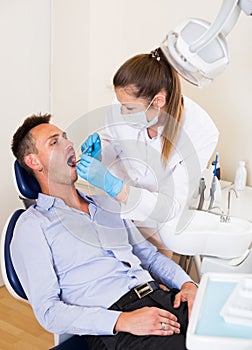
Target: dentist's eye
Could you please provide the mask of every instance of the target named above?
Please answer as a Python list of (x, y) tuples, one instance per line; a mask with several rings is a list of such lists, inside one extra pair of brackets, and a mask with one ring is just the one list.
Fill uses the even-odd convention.
[(135, 108), (133, 107), (128, 106), (124, 105), (121, 106), (121, 111), (122, 113), (133, 112)]
[(127, 111), (134, 111), (135, 108), (133, 107), (127, 107)]

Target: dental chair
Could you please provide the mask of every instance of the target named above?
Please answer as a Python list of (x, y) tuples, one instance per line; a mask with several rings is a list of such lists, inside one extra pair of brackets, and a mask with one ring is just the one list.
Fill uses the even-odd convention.
[[(16, 299), (28, 302), (28, 299), (15, 271), (12, 261), (10, 251), (10, 246), (16, 222), (22, 213), (31, 205), (35, 203), (39, 192), (40, 192), (40, 186), (34, 177), (29, 174), (21, 167), (17, 161), (14, 162), (14, 170), (17, 187), (22, 197), (19, 197), (24, 203), (25, 208), (17, 209), (11, 216), (7, 222), (3, 230), (1, 240), (1, 270), (5, 286), (11, 295)], [(77, 335), (67, 334), (54, 334), (54, 343), (55, 345), (54, 350), (71, 350), (81, 346), (81, 349), (88, 350), (88, 347), (83, 338)]]

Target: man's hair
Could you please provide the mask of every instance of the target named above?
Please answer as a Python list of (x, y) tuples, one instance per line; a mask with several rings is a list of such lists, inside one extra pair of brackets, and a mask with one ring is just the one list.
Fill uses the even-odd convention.
[(36, 154), (38, 151), (36, 147), (35, 142), (30, 132), (33, 128), (41, 124), (48, 124), (50, 121), (52, 115), (48, 114), (40, 115), (42, 114), (36, 115), (35, 114), (26, 118), (21, 126), (17, 130), (14, 135), (12, 139), (11, 149), (14, 155), (20, 164), (24, 169), (30, 173), (33, 173), (31, 169), (26, 165), (24, 161), (24, 157), (29, 154), (32, 153)]

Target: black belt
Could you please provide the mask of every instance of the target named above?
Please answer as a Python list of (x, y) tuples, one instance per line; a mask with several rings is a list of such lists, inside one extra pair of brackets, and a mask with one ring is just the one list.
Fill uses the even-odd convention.
[(155, 290), (160, 289), (158, 284), (156, 282), (152, 281), (146, 283), (144, 283), (135, 287), (126, 294), (121, 297), (115, 304), (119, 307), (121, 308), (128, 304), (143, 298), (144, 297), (150, 294), (155, 291)]

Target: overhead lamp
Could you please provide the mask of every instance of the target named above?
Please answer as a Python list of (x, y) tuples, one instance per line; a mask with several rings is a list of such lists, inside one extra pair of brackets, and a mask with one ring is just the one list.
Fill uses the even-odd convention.
[(252, 15), (252, 0), (223, 0), (219, 13), (213, 23), (197, 18), (190, 18), (186, 20), (174, 30), (170, 32), (162, 43), (160, 47), (170, 63), (182, 77), (191, 83), (199, 87), (203, 87), (213, 81), (225, 68), (229, 62), (229, 52), (226, 38), (227, 34), (231, 31), (237, 21), (240, 14), (241, 10), (247, 15)]

